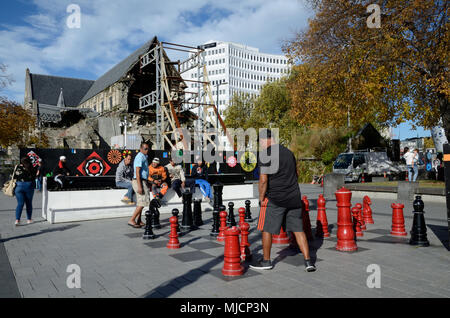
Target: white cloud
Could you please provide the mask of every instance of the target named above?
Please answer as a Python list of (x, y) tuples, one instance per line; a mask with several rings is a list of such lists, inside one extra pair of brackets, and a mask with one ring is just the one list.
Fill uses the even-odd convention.
[[(25, 68), (29, 67), (31, 72), (57, 75), (72, 72), (74, 77), (78, 77), (77, 73), (92, 74), (90, 78), (96, 78), (155, 35), (167, 41), (196, 46), (211, 39), (241, 43), (260, 48), (261, 52), (280, 53), (281, 41), (292, 36), (294, 31), (306, 25), (307, 19), (311, 14), (299, 0), (248, 0), (244, 1), (234, 0), (227, 1), (201, 0), (178, 1), (174, 0), (157, 1), (133, 0), (126, 1), (94, 0), (34, 0), (38, 12), (25, 18), (27, 25), (9, 26), (0, 32), (0, 62), (7, 64), (16, 81), (6, 93), (11, 97), (23, 101)], [(69, 29), (66, 25), (67, 14), (66, 9), (70, 3), (78, 4), (81, 9), (81, 29)], [(203, 18), (207, 17), (206, 21), (199, 21)]]

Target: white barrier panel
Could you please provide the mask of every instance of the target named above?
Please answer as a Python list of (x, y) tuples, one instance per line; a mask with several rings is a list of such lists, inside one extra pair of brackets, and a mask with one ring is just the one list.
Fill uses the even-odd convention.
[[(47, 191), (47, 179), (44, 177), (43, 187), (42, 216), (51, 223), (57, 223), (83, 221), (113, 218), (130, 217), (133, 213), (135, 209), (135, 205), (127, 205), (121, 202), (121, 200), (128, 190), (124, 189), (91, 190), (79, 191)], [(258, 201), (253, 194), (253, 184), (245, 184), (243, 185), (236, 185), (224, 186), (222, 199), (225, 206), (230, 202), (234, 202), (236, 214), (239, 207), (243, 207), (246, 200), (250, 200), (253, 207), (257, 206)], [(161, 214), (171, 213), (172, 209), (177, 208), (181, 214), (183, 207), (181, 200), (171, 188), (167, 193), (163, 200), (163, 205), (159, 210)], [(208, 203), (202, 202), (202, 211), (212, 210), (212, 202)], [(198, 188), (192, 198), (201, 198), (202, 196)], [(144, 207), (144, 212), (149, 208)]]

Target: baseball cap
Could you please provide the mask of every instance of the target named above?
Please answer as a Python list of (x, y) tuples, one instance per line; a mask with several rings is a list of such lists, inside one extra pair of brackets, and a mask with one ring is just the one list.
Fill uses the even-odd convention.
[(59, 158), (61, 161), (66, 160), (66, 157), (64, 156), (60, 156), (60, 158)]
[(154, 158), (152, 162), (159, 163), (160, 162), (159, 158)]

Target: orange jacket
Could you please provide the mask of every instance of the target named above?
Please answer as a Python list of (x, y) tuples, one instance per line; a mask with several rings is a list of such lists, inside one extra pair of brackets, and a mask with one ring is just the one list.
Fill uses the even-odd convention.
[(151, 183), (152, 182), (156, 180), (161, 180), (162, 182), (166, 180), (167, 176), (166, 172), (163, 166), (161, 165), (160, 165), (155, 168), (151, 165), (149, 165), (149, 175), (148, 179)]

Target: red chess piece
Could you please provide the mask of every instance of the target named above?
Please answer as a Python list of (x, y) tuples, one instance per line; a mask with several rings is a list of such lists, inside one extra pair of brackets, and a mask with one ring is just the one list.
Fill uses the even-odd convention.
[(272, 243), (275, 244), (289, 244), (289, 239), (286, 232), (284, 231), (283, 227), (281, 227), (279, 235), (272, 234)]
[(362, 213), (362, 205), (359, 203), (358, 203), (354, 206), (358, 208), (358, 220), (360, 224), (361, 230), (367, 230), (367, 228), (364, 221)]
[(335, 192), (336, 200), (337, 198), (338, 218), (337, 223), (338, 227), (337, 232), (337, 242), (336, 249), (340, 251), (357, 251), (357, 246), (354, 237), (355, 233), (354, 233), (350, 210), (352, 193), (343, 186), (341, 189)]
[(244, 222), (245, 223), (242, 223), (240, 228), (241, 232), (241, 240), (240, 245), (241, 251), (240, 249), (241, 255), (241, 261), (245, 261), (250, 260), (251, 256), (250, 248), (250, 244), (248, 240), (249, 231), (250, 227), (249, 224)]
[(303, 206), (302, 213), (303, 229), (306, 236), (308, 240), (312, 240), (313, 238), (311, 228), (311, 224), (309, 214), (309, 202), (306, 195), (302, 197)]
[(354, 230), (356, 234), (356, 236), (361, 237), (363, 236), (363, 233), (361, 227), (359, 213), (360, 215), (359, 210), (356, 206), (351, 209), (352, 211), (353, 218)]
[(244, 269), (241, 264), (241, 255), (239, 239), (240, 230), (234, 226), (225, 230), (225, 236), (224, 259), (224, 263), (222, 273), (225, 276), (240, 276), (244, 274)]
[(227, 212), (225, 211), (221, 211), (219, 214), (220, 219), (220, 223), (219, 234), (217, 238), (217, 241), (221, 242), (225, 241), (225, 231), (227, 228), (226, 224)]
[(404, 205), (402, 204), (395, 204), (395, 203), (391, 205), (391, 206), (393, 210), (392, 219), (392, 228), (391, 235), (398, 236), (406, 236), (407, 234), (405, 230), (404, 218), (403, 211)]
[(166, 247), (169, 249), (179, 249), (180, 247), (180, 243), (179, 243), (177, 230), (178, 224), (178, 218), (175, 216), (173, 216), (169, 219), (171, 230), (169, 237), (170, 238), (168, 243)]
[(240, 227), (242, 223), (245, 223), (245, 212), (246, 212), (244, 207), (242, 207), (238, 209), (239, 217), (239, 225)]
[(328, 224), (326, 212), (326, 201), (322, 194), (320, 194), (318, 199), (317, 202), (317, 208), (318, 212), (316, 224), (316, 236), (323, 237), (330, 237), (330, 234), (328, 230)]
[(372, 216), (372, 210), (370, 206), (372, 204), (371, 200), (368, 196), (364, 196), (363, 201), (363, 214), (364, 222), (368, 224), (374, 224), (374, 222)]

